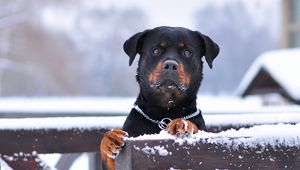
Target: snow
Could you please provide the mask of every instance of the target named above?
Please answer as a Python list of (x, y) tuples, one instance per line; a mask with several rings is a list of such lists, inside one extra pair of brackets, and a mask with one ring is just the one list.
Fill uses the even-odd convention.
[[(97, 128), (108, 128), (122, 127), (123, 123), (125, 122), (126, 116), (100, 116), (96, 117), (95, 116), (91, 117), (63, 117), (41, 118), (12, 118), (6, 119), (4, 118), (0, 119), (0, 130), (7, 129), (13, 130), (24, 129), (58, 129), (60, 130), (76, 128), (86, 128), (90, 129)], [(250, 112), (227, 114), (222, 113), (216, 114), (203, 114), (203, 116), (207, 126), (215, 126), (238, 125), (248, 125), (263, 124), (286, 123), (296, 123), (300, 122), (300, 110), (298, 106), (291, 106), (289, 107), (268, 107), (256, 112)]]
[(62, 130), (76, 128), (94, 129), (103, 128), (109, 128), (107, 129), (118, 127), (122, 127), (123, 124), (126, 118), (125, 116), (115, 116), (113, 117), (67, 117), (45, 118), (34, 118), (12, 119), (0, 119), (0, 130), (14, 130), (23, 129), (27, 130), (38, 129), (55, 129)]
[(166, 148), (165, 150), (165, 146), (162, 146), (158, 145), (153, 147), (146, 146), (143, 148), (142, 149), (136, 146), (134, 146), (134, 150), (135, 148), (136, 150), (144, 152), (144, 153), (149, 155), (153, 155), (157, 154), (161, 156), (167, 156), (172, 154), (172, 152), (169, 152)]
[[(10, 97), (6, 98), (0, 98), (0, 113), (26, 114), (24, 113), (39, 114), (44, 113), (49, 115), (57, 113), (61, 113), (63, 117), (63, 113), (71, 113), (75, 116), (85, 113), (89, 113), (97, 115), (127, 115), (132, 108), (135, 101), (135, 97), (51, 97), (37, 98), (15, 97)], [(239, 113), (247, 111), (247, 112), (256, 111), (261, 108), (261, 100), (257, 98), (242, 99), (235, 96), (199, 96), (197, 101), (198, 107), (205, 113)]]
[(83, 154), (78, 158), (76, 160), (72, 165), (70, 168), (70, 170), (77, 170), (79, 169), (84, 170), (84, 169), (88, 170), (89, 168), (88, 169), (89, 165), (89, 160), (88, 160), (89, 158), (88, 153), (85, 153)]
[(1, 169), (6, 170), (12, 170), (12, 168), (10, 168), (8, 164), (0, 158), (0, 170), (3, 170)]
[(55, 113), (59, 113), (70, 112), (74, 114), (90, 113), (99, 114), (103, 113), (108, 114), (127, 115), (131, 109), (134, 102), (136, 98), (130, 97), (125, 98), (117, 97), (85, 97), (48, 97), (42, 98), (10, 97), (8, 98), (0, 98), (0, 113), (43, 113), (47, 112), (48, 114)]
[(261, 54), (258, 58), (252, 65), (246, 74), (239, 86), (237, 92), (238, 94), (242, 94), (250, 84), (251, 82), (259, 72), (262, 68), (263, 69), (267, 70), (271, 75), (292, 97), (297, 100), (300, 100), (300, 81), (298, 73), (300, 72), (300, 49), (286, 49), (282, 50), (277, 50), (268, 52)]
[[(99, 128), (106, 128), (108, 129), (117, 127), (121, 127), (125, 121), (126, 117), (124, 116), (111, 116), (103, 117), (66, 117), (44, 118), (26, 118), (18, 119), (0, 119), (0, 130), (13, 130), (24, 129), (28, 130), (35, 129), (55, 129), (62, 130), (76, 128), (92, 129)], [(282, 113), (259, 113), (237, 114), (219, 114), (203, 115), (207, 126), (215, 126), (238, 125), (248, 125), (263, 124), (286, 123), (296, 123), (300, 122), (300, 113)]]
[(263, 150), (265, 146), (270, 146), (276, 150), (276, 146), (296, 147), (300, 148), (300, 123), (294, 125), (290, 124), (264, 125), (259, 125), (248, 128), (242, 128), (238, 130), (232, 129), (218, 133), (211, 133), (200, 131), (196, 134), (187, 136), (183, 138), (170, 135), (166, 131), (162, 131), (160, 134), (150, 135), (145, 135), (134, 138), (128, 138), (127, 140), (131, 141), (140, 140), (164, 140), (169, 139), (173, 140), (180, 145), (184, 144), (184, 143), (192, 145), (196, 144), (198, 142), (221, 145), (236, 150), (241, 146), (245, 148), (256, 148), (257, 146), (261, 146)]
[(259, 113), (237, 114), (225, 114), (227, 115), (222, 114), (208, 115), (203, 115), (205, 121), (207, 126), (217, 126), (236, 125), (247, 125), (264, 124), (285, 123), (296, 123), (300, 122), (300, 116), (299, 112), (295, 113), (287, 113), (283, 111), (284, 112), (277, 111), (280, 113)]
[[(70, 170), (78, 170), (79, 166), (81, 170), (88, 170), (89, 168), (89, 158), (91, 153), (83, 153), (76, 159), (72, 165), (71, 164)], [(57, 154), (54, 153), (50, 154), (39, 154), (39, 157), (46, 162), (49, 167), (55, 167), (57, 163), (61, 157), (61, 154)]]
[(51, 167), (55, 167), (57, 162), (58, 162), (61, 157), (61, 154), (53, 153), (49, 154), (39, 154), (39, 158), (42, 160), (44, 160), (47, 164), (48, 165)]
[[(117, 97), (78, 97), (70, 98), (66, 97), (62, 98), (55, 97), (49, 98), (31, 98), (14, 97), (10, 98), (0, 98), (0, 118), (3, 113), (4, 117), (9, 115), (17, 116), (26, 117), (26, 114), (34, 114), (37, 116), (44, 117), (59, 114), (62, 118), (66, 114), (74, 116), (83, 116), (87, 113), (93, 116), (127, 116), (133, 106), (135, 99), (134, 97), (123, 98)], [(241, 114), (254, 114), (253, 116), (259, 115), (267, 113), (269, 114), (273, 113), (278, 115), (280, 120), (289, 119), (289, 117), (280, 116), (281, 113), (287, 114), (291, 114), (290, 120), (295, 116), (298, 117), (295, 113), (300, 113), (300, 106), (295, 105), (269, 106), (262, 106), (262, 102), (261, 99), (256, 97), (243, 99), (235, 96), (198, 96), (197, 102), (198, 106), (205, 118), (209, 115), (216, 115), (225, 114), (228, 119), (232, 116), (229, 115), (236, 115), (236, 117)], [(271, 116), (271, 120), (276, 118)]]

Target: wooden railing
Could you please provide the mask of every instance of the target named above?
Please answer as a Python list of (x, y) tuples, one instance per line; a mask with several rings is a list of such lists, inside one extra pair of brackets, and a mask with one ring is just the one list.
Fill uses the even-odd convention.
[[(29, 169), (51, 169), (44, 161), (39, 158), (38, 154), (49, 153), (74, 153), (91, 152), (95, 153), (99, 151), (99, 144), (102, 137), (106, 129), (84, 129), (82, 128), (78, 129), (74, 128), (72, 129), (63, 130), (51, 129), (45, 129), (23, 130), (0, 130), (0, 157), (12, 168), (16, 170)], [(100, 160), (98, 156), (99, 161), (95, 161), (94, 169), (100, 169)], [(66, 164), (70, 164), (69, 162), (65, 162)], [(94, 155), (97, 157), (97, 154)]]
[(39, 158), (39, 154), (55, 153), (66, 154), (69, 155), (63, 155), (56, 167), (60, 170), (68, 169), (72, 164), (72, 163), (81, 153), (86, 152), (91, 153), (90, 165), (90, 169), (100, 169), (101, 163), (99, 157), (99, 145), (103, 135), (109, 129), (117, 127), (121, 127), (126, 117), (117, 117), (67, 117), (45, 118), (8, 119), (0, 119), (0, 158), (9, 166), (13, 169), (19, 170), (28, 169), (51, 169), (51, 167), (46, 165), (44, 161)]
[[(116, 160), (116, 169), (123, 170), (130, 170), (135, 169), (142, 170), (189, 169), (197, 170), (202, 169), (271, 169), (300, 169), (300, 146), (295, 146), (291, 147), (278, 145), (274, 146), (269, 145), (263, 148), (259, 146), (252, 148), (245, 148), (241, 144), (237, 146), (238, 148), (229, 147), (219, 144), (213, 144), (200, 141), (192, 145), (187, 143), (181, 144), (174, 142), (174, 140), (129, 140), (121, 153)], [(237, 138), (231, 140), (239, 140)]]
[[(13, 169), (19, 170), (20, 169), (52, 169), (44, 161), (39, 158), (39, 154), (52, 153), (68, 154), (73, 153), (80, 153), (87, 152), (94, 153), (95, 156), (94, 161), (94, 165), (90, 165), (90, 169), (101, 169), (101, 164), (100, 159), (98, 155), (99, 149), (99, 145), (104, 133), (109, 129), (105, 128), (74, 128), (68, 129), (42, 128), (37, 129), (18, 129), (0, 130), (0, 158), (4, 161)], [(71, 159), (71, 162), (68, 161), (63, 163), (58, 167), (67, 167), (63, 164), (71, 164), (74, 159)]]
[[(246, 149), (240, 145), (240, 149), (233, 149), (227, 146), (205, 142), (208, 138), (204, 138), (192, 145), (185, 143), (181, 145), (172, 139), (164, 140), (128, 140), (124, 149), (117, 159), (117, 169), (202, 169), (282, 169), (286, 168), (291, 169), (296, 169), (300, 167), (300, 154), (299, 150), (300, 146), (283, 146), (279, 144), (274, 146), (267, 146), (263, 149), (259, 146)], [(109, 126), (101, 126), (108, 121), (104, 118), (100, 118), (93, 122), (98, 122), (99, 126), (90, 123), (84, 118), (79, 118), (83, 122), (88, 122), (90, 126), (83, 127), (74, 122), (72, 126), (66, 127), (43, 127), (43, 126), (31, 128), (0, 128), (0, 158), (8, 164), (13, 169), (54, 169), (39, 158), (39, 154), (48, 153), (59, 153), (63, 154), (88, 152), (94, 154), (94, 161), (90, 169), (102, 169), (98, 153), (99, 145), (101, 139), (104, 133), (108, 130), (115, 127), (120, 127), (121, 123)], [(233, 128), (238, 129), (244, 127), (249, 127), (253, 126), (249, 124), (237, 125), (224, 125), (220, 126), (212, 125), (208, 125), (208, 132), (219, 132)], [(151, 148), (148, 152), (146, 147), (155, 148), (156, 145), (163, 149), (163, 152), (159, 154), (157, 149), (152, 152)], [(22, 127), (29, 119), (21, 119), (21, 121), (15, 121)], [(58, 161), (70, 165), (75, 160), (71, 158), (69, 161)], [(34, 119), (38, 125), (44, 118)], [(57, 124), (67, 124), (59, 118)], [(71, 167), (69, 166), (58, 166), (57, 169), (65, 169), (59, 167)], [(238, 137), (229, 140), (236, 141)], [(73, 120), (77, 118), (69, 118), (69, 119)], [(125, 117), (119, 120), (120, 121), (126, 118)]]
[[(39, 158), (39, 154), (52, 153), (57, 153), (64, 154), (89, 152), (94, 154), (94, 157), (89, 169), (96, 169), (94, 170), (102, 169), (102, 167), (98, 153), (99, 151), (99, 145), (104, 133), (108, 130), (117, 126), (111, 126), (106, 128), (96, 127), (85, 127), (75, 128), (79, 125), (74, 124), (73, 127), (60, 129), (62, 128), (37, 127), (33, 129), (28, 128), (20, 129), (0, 129), (0, 158), (5, 162), (13, 169), (17, 170), (22, 169), (53, 169), (53, 167), (48, 166), (44, 161)], [(61, 165), (57, 165), (57, 169), (65, 169), (63, 167), (70, 167), (75, 158), (72, 158), (68, 157), (63, 157), (63, 161), (59, 161)], [(225, 126), (221, 127), (211, 126), (208, 130), (217, 132), (223, 130), (233, 128), (233, 126)], [(30, 119), (25, 119), (18, 123), (27, 122)], [(132, 143), (130, 141), (127, 148), (130, 148)], [(37, 121), (44, 119), (40, 118)], [(61, 119), (57, 120), (61, 122)]]

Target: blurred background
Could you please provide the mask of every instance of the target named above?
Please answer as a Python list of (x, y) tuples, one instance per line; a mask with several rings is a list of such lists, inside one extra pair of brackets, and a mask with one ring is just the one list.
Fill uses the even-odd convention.
[(128, 66), (128, 58), (122, 48), (123, 42), (135, 33), (150, 28), (163, 25), (186, 27), (207, 34), (218, 43), (221, 49), (220, 55), (215, 61), (212, 71), (205, 65), (204, 79), (199, 93), (216, 95), (225, 94), (233, 94), (238, 86), (249, 67), (259, 54), (269, 50), (300, 45), (299, 26), (297, 27), (298, 31), (292, 39), (288, 39), (282, 34), (287, 34), (289, 30), (284, 29), (285, 16), (291, 14), (295, 17), (287, 22), (292, 22), (300, 18), (299, 11), (300, 2), (291, 0), (290, 3), (294, 3), (286, 14), (282, 12), (284, 1), (277, 0), (230, 0), (218, 1), (204, 0), (200, 1), (192, 0), (188, 2), (168, 0), (160, 1), (156, 0), (148, 1), (133, 0), (129, 1), (105, 0), (86, 1), (80, 0), (53, 0), (39, 1), (17, 0), (0, 0), (0, 97), (13, 96), (136, 96), (138, 92), (138, 86), (135, 80), (136, 64), (131, 67)]
[[(171, 0), (153, 0), (149, 1), (131, 0), (45, 0), (41, 1), (27, 0), (0, 0), (0, 118), (46, 117), (55, 116), (113, 116), (120, 115), (127, 116), (139, 91), (135, 77), (137, 66), (137, 61), (129, 68), (129, 59), (123, 50), (123, 43), (132, 35), (143, 30), (164, 25), (185, 27), (199, 31), (209, 36), (219, 44), (221, 50), (219, 55), (213, 63), (213, 70), (204, 63), (204, 77), (199, 92), (198, 104), (206, 117), (207, 114), (276, 113), (283, 114), (300, 112), (300, 81), (298, 73), (300, 72), (300, 0), (191, 0), (187, 1)], [(84, 163), (78, 162), (73, 165), (74, 169), (81, 167)], [(274, 107), (266, 109), (268, 105), (286, 106), (282, 108)], [(14, 126), (23, 128), (21, 123)], [(6, 126), (0, 125), (4, 130)], [(276, 118), (275, 115), (268, 118)]]

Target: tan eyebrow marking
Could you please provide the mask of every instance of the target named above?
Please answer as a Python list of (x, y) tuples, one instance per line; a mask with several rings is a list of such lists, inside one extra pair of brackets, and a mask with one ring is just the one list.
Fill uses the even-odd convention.
[(167, 45), (165, 41), (162, 41), (160, 44), (161, 47), (166, 47)]
[(186, 45), (182, 42), (179, 42), (178, 45), (181, 49), (182, 48)]

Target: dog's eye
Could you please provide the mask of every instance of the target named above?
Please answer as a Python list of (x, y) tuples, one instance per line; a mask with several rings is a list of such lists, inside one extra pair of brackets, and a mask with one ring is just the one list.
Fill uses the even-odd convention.
[(152, 53), (156, 56), (160, 55), (161, 51), (159, 48), (154, 48), (152, 51)]
[(189, 50), (187, 49), (183, 51), (183, 55), (188, 58), (192, 56), (192, 52)]

